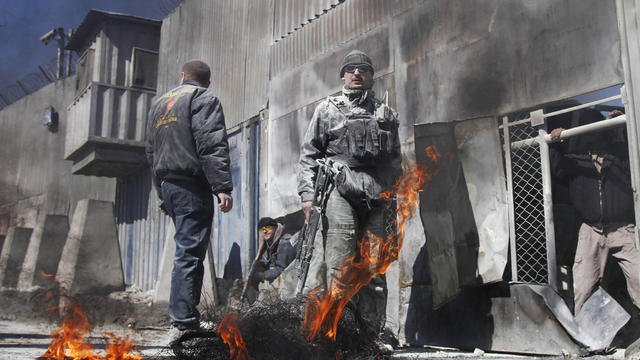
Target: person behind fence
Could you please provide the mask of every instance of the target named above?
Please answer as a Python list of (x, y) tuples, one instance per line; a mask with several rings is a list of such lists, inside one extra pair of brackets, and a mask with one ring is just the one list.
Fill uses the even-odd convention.
[[(384, 238), (389, 232), (395, 218), (395, 205), (382, 200), (379, 195), (382, 191), (390, 189), (402, 172), (400, 143), (398, 132), (399, 123), (396, 112), (383, 102), (377, 99), (372, 89), (374, 69), (370, 56), (355, 49), (345, 56), (337, 72), (345, 83), (340, 95), (328, 97), (317, 106), (309, 124), (302, 143), (299, 166), (298, 187), (302, 209), (308, 223), (314, 195), (314, 184), (319, 166), (316, 160), (327, 159), (343, 165), (341, 174), (333, 179), (336, 188), (328, 194), (325, 214), (322, 218), (314, 242), (314, 248), (303, 290), (305, 294), (318, 287), (320, 296), (334, 280), (337, 287), (346, 286), (338, 281), (339, 270), (344, 261), (357, 253), (357, 243), (367, 231)], [(384, 275), (375, 275), (369, 284), (363, 287), (352, 301), (365, 323), (368, 335), (376, 336), (383, 330), (385, 319), (386, 297), (386, 281)]]
[[(580, 216), (582, 223), (579, 230), (578, 239), (573, 268), (575, 314), (577, 314), (590, 296), (596, 289), (603, 276), (608, 256), (612, 256), (620, 267), (626, 279), (628, 293), (634, 305), (640, 309), (640, 252), (636, 246), (634, 236), (635, 227), (633, 195), (631, 184), (628, 149), (626, 139), (617, 141), (612, 131), (602, 131), (577, 136), (564, 150), (557, 144), (550, 146), (550, 158), (553, 175), (568, 182), (570, 201)], [(580, 125), (601, 121), (603, 117), (597, 110), (587, 109), (580, 112)], [(560, 139), (563, 128), (556, 128), (550, 134), (553, 141)], [(617, 110), (610, 113), (609, 118), (623, 114)]]
[(291, 262), (295, 259), (296, 251), (292, 243), (292, 238), (297, 235), (284, 234), (284, 225), (269, 217), (262, 217), (258, 223), (258, 229), (260, 236), (260, 243), (257, 256), (252, 266), (248, 279), (249, 286), (256, 291), (259, 283), (264, 281), (273, 282)]
[(232, 209), (232, 179), (229, 166), (230, 162), (224, 114), (220, 100), (208, 89), (210, 82), (210, 70), (208, 65), (201, 61), (196, 60), (185, 63), (182, 68), (180, 85), (156, 99), (149, 113), (147, 128), (147, 157), (151, 167), (153, 183), (160, 202), (160, 208), (170, 216), (175, 225), (175, 251), (169, 302), (169, 312), (172, 327), (169, 331), (169, 342), (173, 343), (187, 333), (200, 329), (200, 315), (196, 307), (200, 300), (204, 270), (203, 263), (210, 239), (214, 209), (213, 195), (217, 196), (220, 210), (225, 213)]

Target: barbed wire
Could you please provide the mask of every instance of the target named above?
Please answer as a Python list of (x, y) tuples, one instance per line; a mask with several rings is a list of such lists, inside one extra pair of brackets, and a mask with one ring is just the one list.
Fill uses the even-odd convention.
[[(44, 64), (39, 66), (39, 71), (30, 72), (19, 80), (12, 84), (0, 89), (0, 110), (19, 100), (25, 96), (34, 92), (56, 80), (57, 66), (57, 57), (54, 57)], [(75, 67), (78, 56), (75, 52), (71, 52), (71, 69), (69, 76), (75, 74)], [(65, 66), (67, 59), (67, 54), (65, 54)], [(66, 73), (63, 77), (67, 77)]]
[[(25, 96), (34, 92), (56, 80), (57, 57), (54, 57), (46, 63), (38, 67), (40, 71), (35, 71), (27, 74), (21, 79), (12, 84), (0, 89), (0, 110), (13, 103), (19, 100)], [(185, 0), (157, 0), (157, 11), (160, 18), (166, 17)], [(70, 76), (75, 73), (75, 67), (78, 56), (75, 52), (72, 52)], [(65, 53), (65, 63), (67, 60), (67, 56)]]

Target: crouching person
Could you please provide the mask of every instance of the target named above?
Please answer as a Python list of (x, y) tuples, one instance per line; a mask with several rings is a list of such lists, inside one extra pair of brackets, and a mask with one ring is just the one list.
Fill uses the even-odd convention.
[(269, 217), (264, 217), (259, 220), (258, 225), (258, 230), (260, 237), (260, 243), (258, 253), (252, 265), (247, 284), (248, 289), (244, 291), (246, 298), (251, 304), (257, 296), (258, 287), (261, 282), (273, 282), (295, 258), (296, 252), (292, 243), (292, 235), (284, 234), (284, 225)]

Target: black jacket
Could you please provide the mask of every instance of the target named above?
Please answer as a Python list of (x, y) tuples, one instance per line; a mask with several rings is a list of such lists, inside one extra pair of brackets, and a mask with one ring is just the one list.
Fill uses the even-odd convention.
[(262, 281), (266, 280), (270, 282), (277, 278), (288, 265), (295, 259), (296, 253), (294, 245), (297, 241), (298, 233), (291, 235), (282, 233), (284, 228), (282, 224), (278, 224), (278, 226), (272, 242), (264, 245), (266, 247), (261, 255), (257, 260), (260, 266), (256, 266), (253, 276), (255, 281)]
[(147, 138), (146, 155), (151, 168), (154, 184), (161, 199), (160, 182), (166, 179), (189, 179), (209, 185), (213, 193), (231, 193), (233, 187), (229, 164), (230, 163), (225, 120), (221, 104), (211, 91), (199, 86), (195, 81), (187, 80), (180, 86), (168, 92), (155, 100), (151, 108), (147, 121)]
[(591, 155), (587, 150), (573, 153), (562, 153), (559, 146), (551, 146), (550, 151), (550, 158), (553, 175), (566, 182), (569, 188), (570, 201), (585, 223), (595, 227), (602, 228), (614, 223), (634, 223), (634, 216), (633, 195), (631, 186), (628, 153), (625, 143), (618, 143), (608, 142), (598, 154), (604, 158), (600, 173), (596, 169)]

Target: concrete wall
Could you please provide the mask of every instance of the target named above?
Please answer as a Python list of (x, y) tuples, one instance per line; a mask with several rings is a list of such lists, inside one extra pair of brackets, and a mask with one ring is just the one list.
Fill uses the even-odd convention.
[[(75, 89), (75, 75), (50, 84), (14, 103), (0, 111), (0, 141), (3, 145), (0, 149), (0, 208), (0, 214), (10, 214), (12, 226), (17, 222), (33, 223), (37, 214), (33, 209), (45, 206), (44, 210), (49, 214), (70, 216), (78, 200), (85, 198), (113, 201), (115, 192), (115, 180), (111, 179), (71, 175), (71, 162), (63, 160), (67, 113), (67, 106), (72, 102)], [(58, 114), (59, 123), (57, 131), (53, 132), (43, 125), (44, 117), (44, 109), (49, 106), (53, 106)]]
[[(42, 284), (40, 271), (50, 274), (55, 273), (70, 223), (70, 217), (80, 199), (88, 198), (110, 201), (114, 200), (115, 180), (111, 179), (72, 175), (70, 161), (63, 160), (67, 119), (67, 106), (71, 103), (75, 90), (75, 76), (53, 82), (0, 111), (0, 126), (4, 129), (0, 134), (0, 160), (0, 214), (9, 232), (13, 229), (27, 229), (30, 236), (12, 237), (11, 248), (4, 247), (2, 256), (13, 259), (2, 270), (5, 281), (2, 286), (26, 289), (33, 285)], [(57, 113), (58, 125), (54, 132), (44, 125), (44, 109), (52, 105)], [(21, 255), (14, 249), (25, 249)]]

